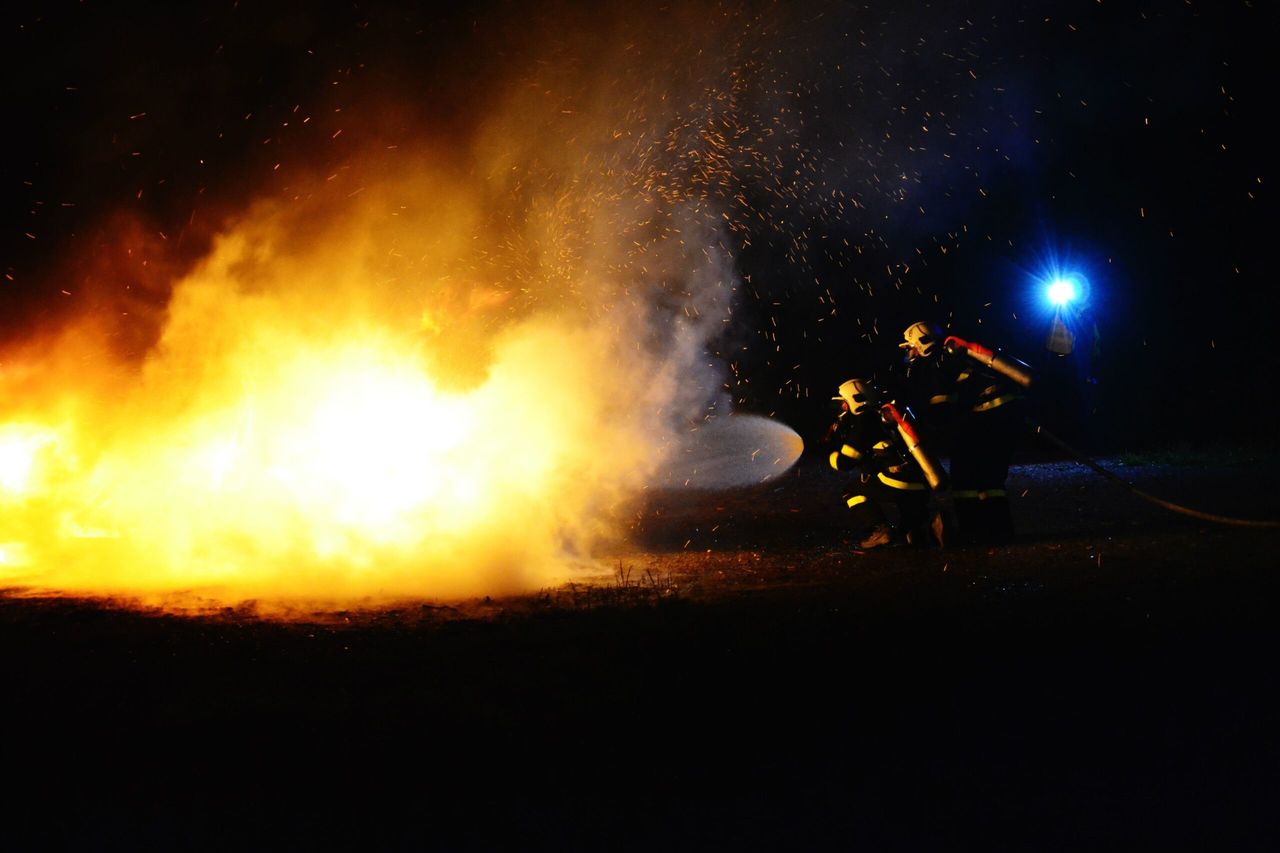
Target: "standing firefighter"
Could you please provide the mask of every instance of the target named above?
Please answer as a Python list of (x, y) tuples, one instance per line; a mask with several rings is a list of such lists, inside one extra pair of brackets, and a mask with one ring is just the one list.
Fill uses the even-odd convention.
[[(868, 549), (903, 541), (923, 545), (934, 535), (941, 545), (941, 518), (931, 518), (929, 511), (929, 479), (937, 475), (927, 465), (923, 468), (913, 455), (921, 453), (917, 446), (907, 447), (897, 425), (886, 412), (893, 405), (881, 403), (876, 388), (866, 379), (850, 379), (839, 386), (839, 396), (831, 398), (841, 401), (841, 413), (828, 432), (828, 440), (832, 447), (829, 458), (831, 466), (838, 471), (856, 474), (844, 496), (845, 502), (853, 513), (854, 524), (864, 533), (858, 547)], [(891, 506), (896, 519), (891, 519), (885, 508)]]
[(1021, 390), (1031, 387), (1029, 367), (978, 344), (952, 336), (944, 339), (936, 328), (922, 321), (907, 327), (901, 347), (907, 351), (907, 385), (909, 399), (924, 418), (927, 433), (949, 447), (951, 492), (960, 539), (971, 543), (996, 544), (1009, 541), (1014, 533), (1006, 483), (1011, 459), (1023, 422)]

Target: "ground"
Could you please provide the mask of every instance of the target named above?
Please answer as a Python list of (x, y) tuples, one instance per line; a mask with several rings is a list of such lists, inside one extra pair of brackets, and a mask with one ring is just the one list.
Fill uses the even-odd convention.
[[(134, 611), (102, 602), (0, 595), (6, 833), (40, 848), (535, 848), (640, 849), (667, 848), (1068, 849), (1125, 848), (1276, 849), (1280, 774), (1276, 547), (1280, 531), (1202, 522), (1148, 504), (1121, 486), (1068, 461), (1027, 460), (1010, 477), (1020, 538), (1008, 547), (891, 548), (859, 554), (844, 523), (838, 476), (807, 458), (786, 478), (754, 488), (715, 493), (655, 492), (633, 507), (633, 544), (607, 554), (605, 574), (528, 596), (333, 614), (294, 624), (276, 624), (240, 610), (197, 619)], [(1105, 461), (1143, 490), (1214, 513), (1280, 519), (1274, 455)]]

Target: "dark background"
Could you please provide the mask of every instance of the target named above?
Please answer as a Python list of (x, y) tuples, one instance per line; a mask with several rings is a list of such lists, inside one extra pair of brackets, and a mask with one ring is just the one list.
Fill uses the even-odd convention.
[[(636, 553), (618, 559), (628, 576), (504, 599), (321, 613), (289, 623), (257, 618), (252, 602), (197, 617), (148, 612), (125, 603), (0, 594), (0, 759), (10, 787), (0, 802), (4, 840), (18, 849), (708, 850), (885, 850), (1276, 849), (1280, 826), (1273, 806), (1280, 792), (1280, 684), (1271, 660), (1278, 641), (1276, 531), (1204, 524), (1139, 501), (1122, 488), (1067, 462), (1020, 466), (1012, 475), (1020, 537), (1010, 548), (855, 549), (839, 496), (840, 480), (815, 458), (795, 476), (756, 488), (658, 497), (636, 519)], [(1178, 501), (1212, 500), (1219, 512), (1277, 517), (1276, 459), (1145, 466), (1124, 469), (1140, 487)]]
[[(1274, 533), (1204, 526), (1158, 510), (1137, 514), (1132, 495), (1095, 478), (1022, 483), (1025, 541), (1009, 549), (856, 553), (840, 519), (814, 524), (840, 487), (811, 467), (782, 485), (810, 490), (808, 505), (768, 488), (676, 512), (644, 517), (666, 540), (642, 543), (679, 593), (650, 602), (640, 588), (598, 589), (577, 606), (531, 601), (475, 619), (430, 604), (284, 625), (258, 619), (251, 606), (193, 620), (107, 603), (0, 596), (2, 838), (41, 849), (566, 848), (1274, 849), (1277, 780)], [(1272, 22), (1259, 3), (887, 3), (814, 6), (801, 18), (766, 4), (757, 116), (786, 118), (785, 193), (750, 171), (732, 188), (771, 218), (736, 255), (743, 293), (735, 327), (715, 342), (739, 408), (779, 415), (807, 433), (825, 421), (831, 388), (854, 373), (892, 380), (901, 327), (926, 316), (1039, 365), (1072, 433), (1109, 448), (1272, 438), (1277, 424), (1267, 255), (1275, 209), (1266, 124), (1275, 76)], [(79, 311), (115, 311), (119, 349), (141, 359), (157, 330), (145, 307), (163, 308), (172, 280), (204, 254), (215, 231), (254, 197), (285, 193), (305, 174), (341, 168), (372, 141), (427, 147), (465, 166), (467, 145), (512, 76), (542, 58), (581, 54), (596, 35), (628, 32), (632, 14), (660, 32), (666, 10), (509, 3), (470, 4), (444, 16), (402, 4), (62, 3), (26, 4), (3, 14), (0, 333), (14, 343)], [(1271, 468), (1210, 455), (1211, 464), (1150, 471), (1144, 489), (1246, 517), (1272, 516)], [(1083, 269), (1092, 286), (1079, 336), (1098, 325), (1097, 357), (1045, 361), (1049, 317), (1031, 280), (1052, 259)], [(657, 77), (686, 65), (678, 53), (654, 64)], [(685, 550), (696, 533), (716, 557)]]
[[(1276, 367), (1265, 251), (1275, 215), (1267, 131), (1275, 69), (1267, 11), (1253, 2), (820, 3), (797, 15), (767, 4), (707, 4), (707, 21), (724, 21), (724, 45), (741, 49), (734, 22), (768, 21), (753, 40), (757, 119), (784, 125), (791, 146), (778, 151), (790, 204), (762, 177), (743, 171), (732, 188), (770, 219), (739, 219), (751, 244), (735, 252), (744, 303), (727, 335), (712, 342), (739, 410), (776, 414), (809, 434), (828, 418), (825, 402), (842, 379), (869, 373), (891, 384), (901, 328), (920, 318), (947, 324), (951, 332), (1003, 349), (1041, 368), (1048, 416), (1063, 432), (1102, 449), (1227, 439), (1268, 440), (1278, 424), (1269, 379)], [(396, 3), (354, 3), (317, 10), (308, 4), (207, 2), (192, 4), (63, 2), (26, 5), (4, 14), (2, 79), (7, 152), (0, 164), (4, 226), (0, 238), (0, 333), (14, 341), (75, 311), (164, 306), (172, 280), (205, 252), (212, 234), (253, 197), (285, 193), (304, 174), (340, 167), (373, 139), (463, 160), (477, 128), (511, 81), (539, 62), (574, 61), (631, 28), (659, 34), (670, 11), (564, 4), (475, 3), (441, 13)], [(1037, 281), (1054, 262), (1085, 274), (1091, 287), (1075, 323), (1077, 351), (1063, 360), (1044, 352), (1050, 317)], [(117, 324), (120, 348), (140, 358), (157, 331), (139, 310)], [(681, 54), (654, 60), (653, 78), (680, 77)]]

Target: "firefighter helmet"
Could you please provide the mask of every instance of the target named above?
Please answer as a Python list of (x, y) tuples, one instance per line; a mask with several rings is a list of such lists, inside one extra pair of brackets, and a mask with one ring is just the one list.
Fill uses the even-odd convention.
[(941, 333), (930, 324), (922, 321), (914, 323), (903, 332), (904, 342), (899, 344), (900, 348), (908, 350), (907, 356), (910, 361), (919, 358), (929, 358), (938, 350)]
[(838, 391), (839, 396), (832, 398), (834, 400), (842, 400), (848, 405), (850, 413), (857, 415), (876, 403), (876, 390), (869, 380), (856, 378), (848, 380), (840, 385)]

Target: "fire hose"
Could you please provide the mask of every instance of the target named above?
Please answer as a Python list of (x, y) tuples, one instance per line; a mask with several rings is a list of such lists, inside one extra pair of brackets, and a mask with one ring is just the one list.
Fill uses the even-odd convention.
[(881, 405), (881, 416), (885, 423), (895, 426), (903, 440), (909, 453), (919, 466), (930, 488), (936, 490), (942, 488), (946, 481), (943, 471), (924, 450), (918, 436), (909, 420), (900, 413), (894, 404), (891, 402)]
[(1280, 528), (1280, 521), (1244, 519), (1208, 513), (1177, 504), (1147, 493), (1101, 465), (1034, 422), (1030, 422), (1036, 434), (1055, 446), (1069, 454), (1082, 464), (1106, 478), (1122, 485), (1135, 495), (1149, 502), (1168, 510), (1202, 520), (1221, 524), (1257, 528)]

